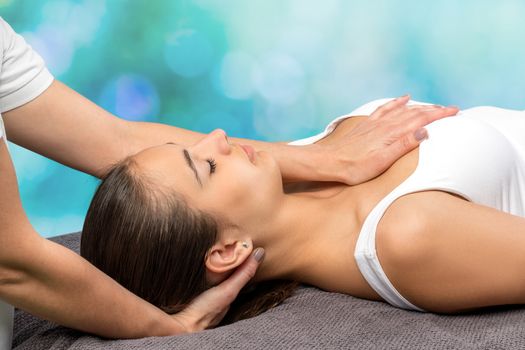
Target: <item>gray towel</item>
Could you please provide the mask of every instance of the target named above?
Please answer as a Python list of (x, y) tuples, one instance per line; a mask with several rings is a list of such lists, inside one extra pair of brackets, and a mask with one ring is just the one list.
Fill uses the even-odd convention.
[[(402, 310), (381, 302), (368, 301), (337, 293), (330, 293), (308, 286), (301, 286), (296, 293), (282, 304), (254, 318), (245, 320), (226, 326), (189, 335), (165, 337), (154, 337), (130, 340), (106, 340), (41, 320), (21, 310), (16, 310), (13, 349), (138, 349), (320, 349), (525, 349), (525, 308), (518, 306), (498, 307), (459, 316), (446, 316)], [(76, 233), (51, 239), (78, 252), (80, 235)]]

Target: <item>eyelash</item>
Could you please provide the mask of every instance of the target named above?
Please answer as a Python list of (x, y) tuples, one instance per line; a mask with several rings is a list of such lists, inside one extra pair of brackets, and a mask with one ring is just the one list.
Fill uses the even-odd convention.
[(205, 160), (209, 163), (210, 167), (210, 174), (213, 174), (215, 172), (217, 164), (216, 166), (216, 164), (215, 160), (210, 158), (210, 159)]

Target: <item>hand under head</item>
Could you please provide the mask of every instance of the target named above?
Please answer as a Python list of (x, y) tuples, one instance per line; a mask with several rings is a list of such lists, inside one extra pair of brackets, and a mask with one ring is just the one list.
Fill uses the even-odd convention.
[(81, 255), (126, 288), (140, 297), (170, 313), (179, 311), (196, 296), (207, 288), (205, 258), (209, 249), (217, 240), (219, 227), (214, 218), (207, 214), (188, 207), (183, 198), (175, 193), (166, 193), (151, 185), (149, 177), (139, 176), (136, 171), (133, 159), (129, 158), (112, 169), (100, 184), (93, 198), (84, 223), (81, 241)]
[(270, 215), (274, 207), (275, 195), (282, 195), (282, 184), (277, 166), (273, 158), (263, 152), (255, 156), (255, 161), (241, 146), (229, 144), (223, 131), (217, 130), (196, 144), (187, 148), (173, 144), (166, 144), (150, 148), (124, 160), (107, 173), (96, 192), (88, 211), (84, 225), (80, 254), (132, 292), (169, 312), (177, 312), (207, 288), (225, 280), (249, 257), (253, 250), (253, 235), (247, 235), (247, 225), (259, 222), (264, 215)]

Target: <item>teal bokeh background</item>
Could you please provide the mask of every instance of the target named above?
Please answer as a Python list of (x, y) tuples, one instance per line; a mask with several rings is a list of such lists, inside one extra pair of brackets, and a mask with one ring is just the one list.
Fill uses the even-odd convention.
[[(329, 120), (373, 99), (411, 93), (413, 99), (443, 104), (453, 104), (465, 108), (477, 105), (495, 105), (508, 108), (525, 109), (525, 1), (515, 0), (418, 1), (284, 0), (186, 0), (129, 1), (73, 0), (30, 1), (0, 0), (0, 13), (44, 58), (55, 77), (111, 112), (125, 119), (155, 121), (206, 132), (220, 126), (232, 135), (273, 141), (305, 137), (321, 129)], [(11, 144), (11, 149), (19, 181), (23, 203), (35, 228), (45, 237), (80, 230), (97, 181), (89, 176), (65, 167)]]

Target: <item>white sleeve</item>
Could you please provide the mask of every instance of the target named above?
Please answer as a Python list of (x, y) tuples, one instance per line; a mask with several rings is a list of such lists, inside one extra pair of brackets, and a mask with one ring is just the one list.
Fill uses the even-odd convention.
[(10, 25), (0, 17), (0, 52), (1, 56), (0, 69), (0, 113), (7, 111), (20, 106), (30, 101), (35, 98), (48, 88), (53, 81), (53, 77), (47, 69), (43, 60), (26, 42), (22, 36), (14, 32)]

